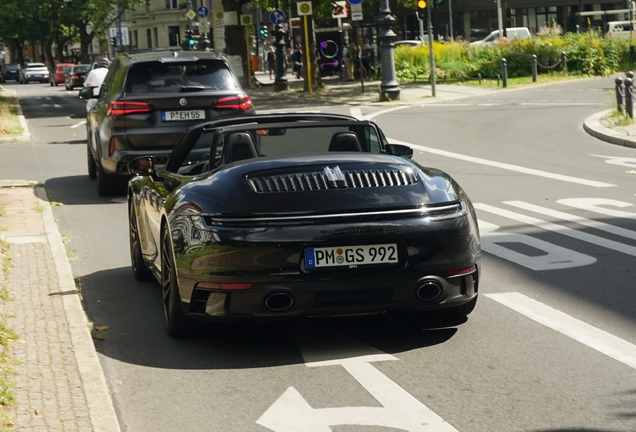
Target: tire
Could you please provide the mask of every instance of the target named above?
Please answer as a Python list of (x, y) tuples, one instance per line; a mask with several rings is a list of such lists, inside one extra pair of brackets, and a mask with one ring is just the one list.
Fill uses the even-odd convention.
[(143, 257), (139, 234), (139, 227), (134, 202), (129, 202), (129, 235), (131, 259), (131, 267), (135, 278), (139, 281), (148, 281), (153, 278), (153, 274), (143, 261)]
[(96, 179), (97, 175), (97, 167), (94, 159), (92, 155), (90, 143), (90, 138), (87, 138), (87, 161), (88, 175), (90, 179)]
[(116, 194), (118, 190), (119, 180), (116, 175), (109, 174), (105, 173), (101, 165), (96, 164), (96, 171), (97, 191), (98, 195), (103, 197), (107, 196), (111, 196)]
[(163, 306), (164, 310), (165, 326), (168, 335), (172, 337), (182, 337), (188, 335), (191, 329), (191, 321), (185, 314), (183, 310), (177, 281), (175, 265), (173, 254), (172, 242), (168, 228), (163, 228), (161, 236), (161, 282)]

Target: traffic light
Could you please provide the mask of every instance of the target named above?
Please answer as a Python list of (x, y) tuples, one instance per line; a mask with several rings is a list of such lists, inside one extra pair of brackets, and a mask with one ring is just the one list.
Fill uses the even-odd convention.
[(418, 17), (420, 20), (424, 20), (426, 16), (426, 13), (425, 13), (427, 5), (426, 0), (417, 0), (417, 11)]
[(267, 27), (263, 26), (259, 28), (259, 33), (262, 39), (267, 37)]
[(188, 29), (186, 29), (185, 34), (185, 39), (186, 45), (188, 50), (194, 50), (195, 48), (196, 41), (194, 39), (192, 30)]
[(111, 46), (116, 47), (117, 45), (117, 39), (114, 35), (113, 37), (110, 37), (110, 44)]

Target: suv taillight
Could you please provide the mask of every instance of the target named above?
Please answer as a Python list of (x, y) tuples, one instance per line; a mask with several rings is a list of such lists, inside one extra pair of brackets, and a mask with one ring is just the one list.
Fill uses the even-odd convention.
[(113, 116), (119, 116), (124, 115), (144, 113), (148, 113), (152, 111), (153, 107), (149, 103), (143, 102), (119, 101), (114, 101), (110, 103), (109, 108), (108, 115)]
[(237, 95), (239, 96), (234, 96), (222, 98), (218, 99), (213, 106), (214, 108), (219, 109), (234, 109), (239, 110), (242, 112), (246, 111), (252, 108), (253, 105), (250, 97), (246, 95)]

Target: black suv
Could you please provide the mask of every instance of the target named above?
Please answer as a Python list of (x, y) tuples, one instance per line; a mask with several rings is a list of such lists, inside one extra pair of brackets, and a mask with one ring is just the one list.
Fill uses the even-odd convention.
[(151, 155), (161, 164), (181, 137), (184, 131), (196, 123), (232, 116), (254, 113), (251, 98), (243, 91), (226, 59), (216, 52), (165, 51), (134, 54), (121, 54), (111, 65), (98, 96), (93, 96), (92, 89), (86, 88), (80, 91), (81, 99), (98, 98), (97, 103), (87, 114), (87, 152), (89, 177), (97, 180), (97, 191), (100, 196), (111, 195), (123, 191), (121, 187), (130, 176), (128, 161), (139, 156)]

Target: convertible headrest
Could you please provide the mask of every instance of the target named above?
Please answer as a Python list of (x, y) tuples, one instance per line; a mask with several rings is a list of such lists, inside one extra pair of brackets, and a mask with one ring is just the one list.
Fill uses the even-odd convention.
[(246, 132), (235, 132), (226, 137), (224, 151), (224, 156), (225, 164), (247, 159), (259, 157), (254, 143), (250, 134)]
[(330, 143), (328, 151), (356, 152), (361, 152), (362, 150), (357, 134), (353, 132), (338, 132), (333, 135)]

